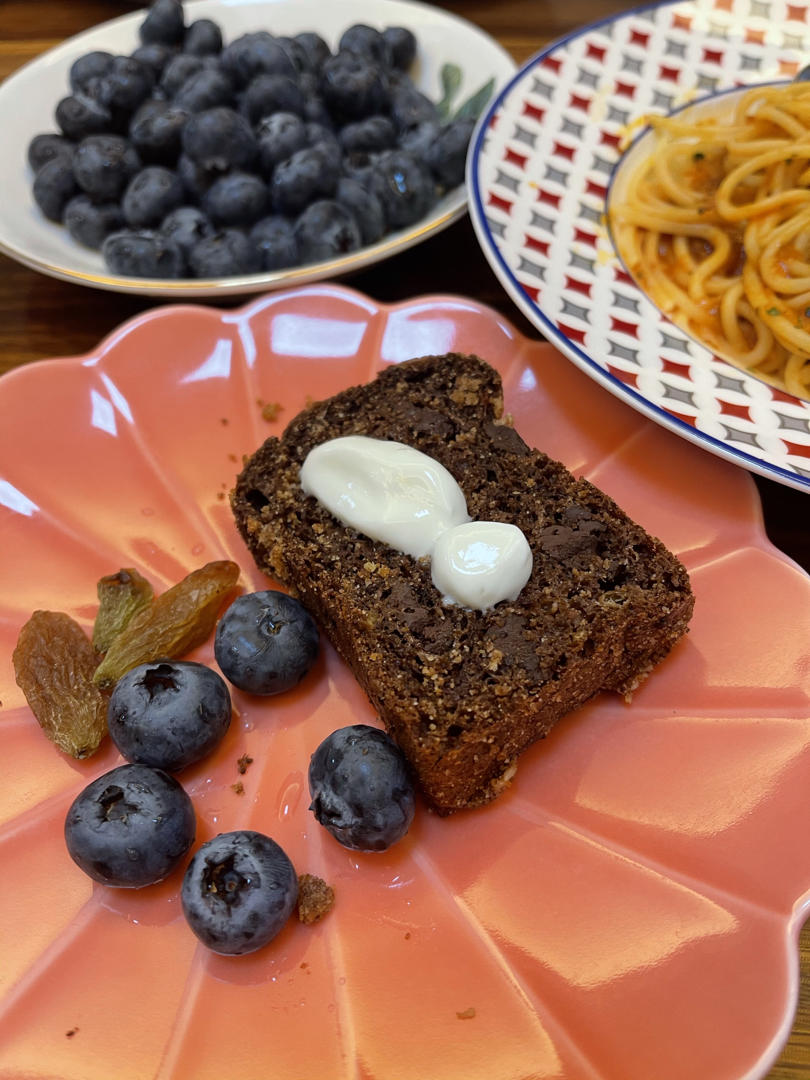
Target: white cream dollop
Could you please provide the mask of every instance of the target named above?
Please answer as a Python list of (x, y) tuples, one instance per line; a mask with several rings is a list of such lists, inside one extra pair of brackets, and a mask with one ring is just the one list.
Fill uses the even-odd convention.
[(431, 556), (433, 583), (447, 601), (483, 611), (505, 599), (516, 599), (532, 572), (532, 553), (523, 532), (511, 523), (471, 521), (463, 492), (452, 475), (436, 460), (407, 444), (355, 435), (328, 440), (310, 450), (300, 470), (300, 483), (305, 493), (312, 496), (342, 523), (415, 558)]
[(456, 602), (474, 609), (484, 610), (504, 599), (515, 600), (530, 577), (533, 564), (532, 552), (524, 534), (519, 528), (510, 523), (487, 521), (470, 521), (447, 530), (438, 537), (433, 550), (431, 568), (433, 582), (437, 589)]
[(403, 443), (353, 435), (330, 440), (313, 448), (308, 454), (300, 471), (300, 481), (304, 491), (314, 496), (339, 520), (368, 536), (417, 558), (431, 554), (436, 538), (449, 528), (470, 520), (464, 495), (452, 475), (435, 459)]

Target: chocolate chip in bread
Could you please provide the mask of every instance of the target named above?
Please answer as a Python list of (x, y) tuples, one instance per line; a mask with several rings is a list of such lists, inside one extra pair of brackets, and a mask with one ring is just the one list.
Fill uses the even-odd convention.
[[(526, 443), (504, 418), (501, 380), (495, 369), (476, 356), (452, 354), (415, 359), (383, 370), (375, 380), (311, 405), (290, 423), (280, 438), (270, 437), (245, 464), (231, 497), (236, 523), (259, 567), (294, 592), (314, 615), (360, 683), (389, 732), (403, 749), (428, 802), (441, 814), (483, 804), (498, 795), (513, 776), (520, 753), (547, 733), (557, 721), (603, 689), (629, 695), (686, 631), (694, 603), (687, 574), (680, 561), (598, 489)], [(524, 532), (532, 549), (534, 570), (518, 598), (481, 612), (445, 602), (432, 582), (429, 559), (415, 560), (342, 524), (299, 486), (299, 469), (310, 449), (324, 441), (352, 433), (410, 444), (444, 464), (462, 488), (471, 518), (514, 523)]]

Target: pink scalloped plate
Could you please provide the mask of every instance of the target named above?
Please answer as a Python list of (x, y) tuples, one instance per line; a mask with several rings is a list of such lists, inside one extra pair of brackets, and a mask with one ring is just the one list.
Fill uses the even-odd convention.
[[(432, 296), (389, 307), (334, 285), (275, 293), (234, 312), (167, 306), (128, 323), (90, 355), (37, 363), (0, 379), (0, 760), (0, 849), (6, 882), (0, 912), (0, 1075), (6, 1080), (200, 1080), (327, 1077), (331, 1080), (694, 1080), (762, 1077), (788, 1036), (798, 990), (796, 938), (810, 895), (810, 579), (767, 541), (750, 475), (672, 434), (603, 390), (549, 345), (528, 341), (492, 311), (460, 298)], [(314, 926), (292, 921), (268, 947), (246, 958), (215, 957), (198, 944), (183, 920), (178, 898), (180, 872), (158, 886), (133, 892), (96, 886), (71, 863), (61, 834), (67, 805), (90, 779), (121, 761), (109, 743), (85, 763), (66, 758), (44, 738), (15, 685), (10, 657), (20, 626), (35, 608), (63, 609), (91, 628), (99, 576), (134, 565), (161, 590), (213, 557), (239, 561), (244, 589), (266, 586), (236, 534), (226, 499), (242, 458), (306, 404), (414, 355), (475, 350), (501, 369), (508, 407), (525, 437), (600, 485), (682, 557), (698, 598), (691, 632), (629, 704), (601, 695), (525, 755), (511, 789), (490, 807), (441, 820), (421, 808), (406, 840), (382, 856), (349, 853), (320, 828), (308, 812), (307, 759), (323, 736), (344, 723), (375, 720), (365, 697), (327, 644), (313, 673), (289, 695), (261, 701), (234, 692), (235, 718), (225, 742), (211, 758), (181, 774), (198, 816), (198, 843), (223, 830), (249, 826), (270, 834), (286, 849), (299, 871), (320, 875), (337, 889), (334, 909)], [(210, 642), (193, 656), (213, 663)], [(236, 762), (247, 753), (253, 761), (241, 776)]]

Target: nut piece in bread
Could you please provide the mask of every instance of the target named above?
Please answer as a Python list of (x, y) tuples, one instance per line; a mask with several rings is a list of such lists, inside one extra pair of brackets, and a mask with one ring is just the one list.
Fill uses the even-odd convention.
[[(484, 804), (499, 794), (513, 776), (520, 753), (547, 733), (557, 721), (603, 689), (629, 695), (685, 633), (694, 603), (685, 567), (659, 542), (633, 521), (605, 494), (525, 442), (503, 418), (502, 382), (495, 369), (476, 356), (451, 354), (416, 359), (386, 369), (373, 381), (312, 405), (292, 420), (280, 438), (270, 437), (246, 463), (230, 499), (237, 525), (259, 567), (292, 590), (309, 609), (356, 676), (390, 734), (400, 744), (429, 803), (441, 814)], [(311, 447), (347, 433), (406, 442), (443, 463), (463, 489), (471, 518), (512, 522), (526, 534), (534, 559), (532, 575), (518, 597), (481, 612), (445, 603), (432, 583), (429, 561), (412, 559), (341, 524), (299, 485), (299, 469)]]

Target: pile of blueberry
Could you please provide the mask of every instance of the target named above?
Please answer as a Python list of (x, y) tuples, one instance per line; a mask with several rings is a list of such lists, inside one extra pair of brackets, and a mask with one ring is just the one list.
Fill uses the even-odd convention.
[[(118, 681), (109, 700), (109, 734), (126, 762), (92, 781), (73, 801), (64, 824), (68, 852), (79, 867), (93, 879), (112, 888), (141, 888), (161, 881), (178, 867), (196, 840), (196, 819), (191, 799), (174, 774), (209, 755), (220, 744), (231, 723), (231, 697), (225, 678), (210, 667), (190, 661), (161, 660), (136, 666)], [(186, 920), (197, 937), (214, 952), (240, 956), (262, 947), (280, 932), (298, 902), (298, 877), (288, 856), (273, 839), (251, 829), (219, 834), (200, 846), (184, 872), (180, 897)], [(382, 851), (405, 836), (414, 815), (414, 790), (401, 752), (385, 732), (363, 724), (335, 730), (313, 753), (309, 773), (312, 810), (317, 820), (344, 846), (360, 851)], [(316, 661), (320, 639), (313, 619), (298, 601), (276, 590), (241, 595), (218, 622), (214, 648), (216, 662), (233, 685), (249, 693), (272, 695), (296, 686)]]
[(417, 40), (407, 28), (354, 25), (345, 30), (334, 52), (315, 31), (277, 37), (265, 30), (246, 33), (225, 44), (219, 24), (204, 18), (187, 24), (181, 0), (155, 0), (138, 30), (141, 43), (129, 57), (96, 50), (79, 57), (70, 68), (70, 93), (55, 106), (58, 133), (37, 134), (27, 148), (35, 200), (45, 217), (63, 224), (78, 243), (101, 252), (110, 271), (121, 275), (161, 279), (225, 277), (294, 267), (342, 256), (421, 220), (445, 191), (463, 182), (466, 153), (475, 118), (468, 112), (451, 118), (416, 87), (408, 72), (416, 54)]

